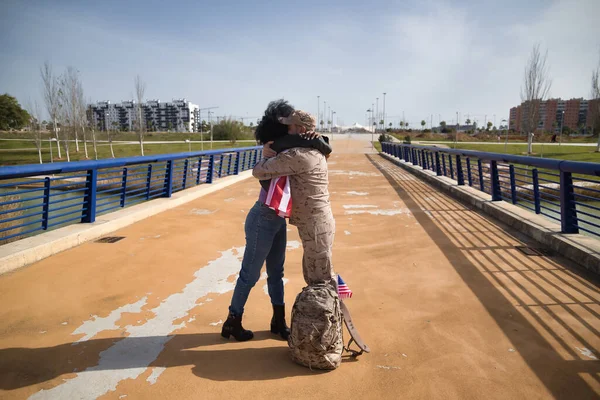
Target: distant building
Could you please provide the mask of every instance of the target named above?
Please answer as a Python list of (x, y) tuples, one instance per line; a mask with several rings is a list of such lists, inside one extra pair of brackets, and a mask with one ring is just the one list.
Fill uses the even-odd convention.
[[(520, 132), (526, 129), (524, 120), (528, 114), (528, 109), (536, 104), (539, 109), (536, 131), (542, 131), (558, 133), (563, 127), (567, 127), (573, 131), (579, 131), (590, 132), (595, 120), (599, 119), (598, 110), (598, 105), (599, 99), (593, 100), (576, 99), (564, 100), (558, 98), (536, 103), (524, 102), (517, 106), (510, 109), (509, 128)], [(600, 129), (597, 121), (595, 129)]]
[[(161, 102), (157, 100), (149, 100), (141, 105), (142, 121), (147, 131), (162, 131), (195, 132), (199, 129), (199, 107), (194, 104), (183, 99), (178, 99), (171, 102)], [(88, 106), (88, 119), (98, 130), (133, 131), (137, 130), (137, 119), (138, 107), (136, 101), (124, 101), (120, 103), (113, 104), (109, 101), (102, 101)]]

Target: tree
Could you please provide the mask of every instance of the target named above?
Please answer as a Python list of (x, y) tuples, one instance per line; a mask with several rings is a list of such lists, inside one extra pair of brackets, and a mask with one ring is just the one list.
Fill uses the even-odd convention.
[(525, 103), (523, 109), (523, 125), (528, 136), (528, 154), (532, 153), (533, 134), (537, 127), (539, 118), (539, 106), (546, 98), (551, 87), (551, 80), (549, 77), (547, 62), (547, 49), (543, 56), (540, 51), (540, 43), (534, 45), (531, 54), (524, 71), (523, 85), (521, 89), (521, 100)]
[(402, 121), (399, 122), (399, 123), (401, 130), (402, 130), (404, 126), (404, 122)]
[[(592, 118), (591, 122), (592, 132), (593, 135), (595, 128), (600, 128), (600, 57), (595, 71), (592, 71), (591, 87), (591, 91), (590, 95), (592, 102), (590, 102), (590, 106), (595, 103), (595, 109), (591, 109), (588, 115), (589, 118)], [(600, 133), (597, 146), (596, 151), (600, 153)]]
[[(93, 109), (91, 105), (87, 107), (86, 112), (86, 120), (91, 132), (95, 159), (96, 160), (98, 159), (97, 148), (97, 144), (95, 130), (94, 120), (93, 113)], [(114, 153), (112, 150), (112, 142), (110, 142), (111, 153), (113, 154), (113, 159), (114, 157)], [(91, 100), (87, 102), (91, 104)]]
[(43, 162), (41, 150), (42, 148), (42, 133), (41, 110), (37, 101), (32, 105), (30, 100), (27, 105), (28, 113), (30, 117), (28, 122), (29, 124), (30, 130), (33, 135), (33, 140), (38, 152), (39, 163), (42, 164)]
[(423, 120), (421, 122), (422, 129), (424, 129), (425, 128), (426, 122), (427, 121)]
[(254, 123), (252, 122), (250, 122), (249, 125), (252, 129), (254, 125)]
[(142, 114), (142, 104), (143, 104), (146, 85), (141, 79), (139, 75), (137, 75), (134, 81), (134, 84), (137, 101), (137, 124), (138, 134), (141, 152), (141, 155), (144, 156), (144, 147), (143, 145), (145, 128), (144, 124), (144, 120)]
[(59, 107), (60, 107), (57, 77), (53, 73), (51, 65), (46, 61), (40, 69), (41, 79), (42, 77), (42, 86), (43, 96), (46, 107), (46, 109), (52, 123), (52, 128), (57, 141), (58, 157), (60, 159), (62, 158), (60, 144), (60, 140), (58, 127)]
[(471, 125), (471, 120), (470, 119), (466, 119), (465, 124), (467, 125)]
[(29, 124), (30, 122), (30, 115), (26, 110), (22, 108), (16, 98), (8, 94), (0, 95), (0, 130), (5, 130), (20, 129)]
[(391, 121), (389, 124), (389, 128), (391, 131), (393, 124)]
[(320, 122), (321, 130), (323, 130), (324, 121), (322, 119)]
[(490, 120), (489, 122), (488, 120), (486, 130), (488, 131), (492, 128), (493, 124)]

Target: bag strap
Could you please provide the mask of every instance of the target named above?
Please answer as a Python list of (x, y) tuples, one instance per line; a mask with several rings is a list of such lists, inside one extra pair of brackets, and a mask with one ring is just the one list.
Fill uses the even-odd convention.
[[(348, 345), (343, 348), (346, 352), (350, 353), (353, 358), (357, 357), (363, 354), (363, 352), (370, 353), (370, 349), (364, 342), (358, 333), (353, 323), (349, 310), (342, 299), (340, 299), (340, 305), (343, 316), (344, 322), (348, 331), (350, 334), (351, 338), (348, 343)], [(353, 350), (349, 348), (353, 342), (359, 347), (360, 351)]]

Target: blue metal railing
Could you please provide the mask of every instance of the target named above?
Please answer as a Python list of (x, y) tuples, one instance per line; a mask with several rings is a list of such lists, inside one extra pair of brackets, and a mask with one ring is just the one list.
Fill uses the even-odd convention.
[(261, 146), (242, 148), (101, 160), (0, 167), (0, 244), (26, 237), (47, 230), (79, 222), (93, 223), (98, 215), (160, 197), (170, 197), (174, 193), (200, 184), (211, 183), (216, 179), (238, 173), (253, 168), (262, 156)]
[(594, 163), (542, 158), (483, 152), (384, 142), (382, 146), (382, 152), (434, 172), (439, 176), (446, 176), (457, 181), (458, 185), (467, 185), (490, 194), (493, 202), (503, 200), (522, 207), (560, 223), (562, 233), (585, 233), (600, 237), (600, 179), (592, 179), (600, 175), (600, 163)]

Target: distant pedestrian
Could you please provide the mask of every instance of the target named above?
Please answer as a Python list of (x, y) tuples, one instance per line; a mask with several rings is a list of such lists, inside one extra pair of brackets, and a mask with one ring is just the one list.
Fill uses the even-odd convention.
[(551, 139), (552, 144), (553, 143), (556, 143), (556, 138), (557, 136), (558, 135), (554, 134)]

